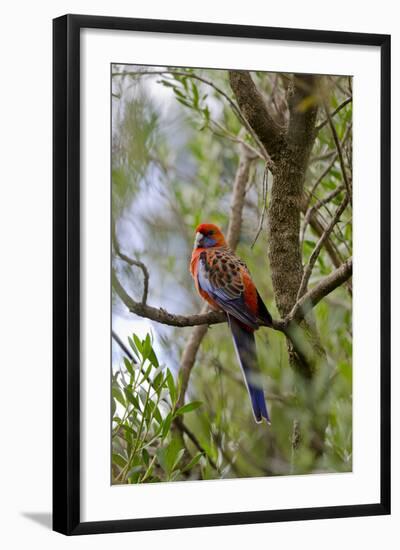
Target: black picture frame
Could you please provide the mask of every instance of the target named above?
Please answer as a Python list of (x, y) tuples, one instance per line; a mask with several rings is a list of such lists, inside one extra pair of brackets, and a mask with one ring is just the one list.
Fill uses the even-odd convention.
[[(66, 15), (53, 20), (53, 198), (53, 278), (53, 416), (53, 530), (68, 535), (258, 523), (390, 514), (390, 35), (385, 35), (206, 23), (77, 15)], [(380, 376), (381, 384), (380, 501), (372, 504), (213, 514), (90, 522), (81, 522), (80, 517), (80, 87), (80, 31), (86, 28), (244, 38), (251, 38), (369, 46), (379, 47), (381, 52), (381, 234), (381, 353)]]

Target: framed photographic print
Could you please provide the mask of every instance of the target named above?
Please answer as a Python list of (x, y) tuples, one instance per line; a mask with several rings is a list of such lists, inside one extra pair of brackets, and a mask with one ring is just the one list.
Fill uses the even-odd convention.
[(54, 19), (54, 529), (67, 535), (386, 514), (390, 511), (390, 37), (385, 35), (72, 15)]

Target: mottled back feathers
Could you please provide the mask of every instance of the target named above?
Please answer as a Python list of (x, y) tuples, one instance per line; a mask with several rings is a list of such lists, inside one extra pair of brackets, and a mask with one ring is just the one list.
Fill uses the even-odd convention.
[(267, 309), (258, 293), (245, 263), (237, 257), (229, 247), (218, 247), (203, 250), (199, 253), (197, 269), (197, 282), (200, 293), (210, 303), (231, 314), (251, 329), (256, 329), (261, 325), (270, 324), (271, 318)]
[(241, 270), (247, 270), (246, 265), (240, 260), (234, 254), (228, 247), (223, 247), (201, 252), (200, 259), (206, 271), (211, 284), (217, 289), (224, 288), (226, 294), (233, 298), (237, 297), (244, 292), (244, 285)]

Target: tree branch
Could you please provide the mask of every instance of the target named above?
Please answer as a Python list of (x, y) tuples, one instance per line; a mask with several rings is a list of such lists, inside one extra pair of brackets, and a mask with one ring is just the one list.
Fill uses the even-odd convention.
[[(181, 359), (180, 369), (182, 373), (181, 386), (180, 394), (178, 400), (178, 406), (180, 407), (184, 404), (185, 396), (187, 390), (192, 369), (195, 363), (197, 354), (201, 344), (207, 332), (208, 326), (212, 323), (203, 324), (195, 326), (192, 330), (184, 348)], [(210, 313), (207, 313), (208, 307), (204, 305), (199, 315), (200, 319), (206, 319), (208, 320)], [(218, 315), (221, 315), (222, 322), (226, 321), (226, 317), (224, 313), (218, 311)]]
[(303, 245), (306, 230), (311, 218), (312, 214), (335, 198), (345, 189), (345, 185), (342, 184), (329, 193), (322, 199), (318, 199), (314, 204), (309, 207), (304, 217), (303, 225), (302, 229), (301, 242)]
[[(343, 264), (343, 259), (336, 245), (330, 237), (324, 242), (324, 247), (328, 254), (334, 267), (338, 268)], [(319, 237), (324, 233), (325, 227), (319, 218), (318, 211), (311, 213), (309, 224), (315, 234)], [(345, 284), (351, 297), (352, 294), (352, 286), (349, 280), (345, 282)], [(303, 213), (305, 212), (302, 208)]]
[(335, 152), (333, 157), (327, 166), (320, 175), (315, 182), (312, 187), (308, 196), (307, 204), (307, 208), (309, 203), (309, 202), (320, 184), (329, 173), (333, 167), (336, 161), (337, 157), (337, 152)]
[(267, 209), (268, 182), (268, 168), (269, 167), (265, 166), (263, 178), (262, 201), (262, 211), (257, 229), (256, 234), (251, 245), (252, 250), (260, 234), (263, 227), (264, 220)]
[(292, 82), (288, 89), (288, 103), (290, 115), (288, 131), (288, 141), (290, 145), (300, 149), (305, 155), (308, 163), (310, 150), (316, 136), (315, 127), (315, 123), (318, 107), (318, 103), (315, 90), (316, 77), (314, 75), (294, 74)]
[(349, 201), (347, 193), (340, 206), (338, 207), (334, 216), (322, 235), (318, 241), (310, 257), (308, 262), (304, 268), (301, 283), (298, 291), (297, 298), (297, 302), (305, 292), (311, 273), (322, 247), (328, 238), (335, 226), (339, 220), (341, 215), (345, 209)]
[(290, 311), (295, 303), (302, 276), (302, 265), (299, 235), (300, 231), (300, 217), (304, 187), (305, 176), (309, 161), (310, 154), (315, 138), (315, 121), (317, 113), (317, 104), (314, 91), (315, 79), (307, 75), (295, 75), (288, 85), (288, 101), (290, 117), (286, 139), (286, 146), (281, 151), (281, 155), (276, 161), (276, 169), (273, 180), (270, 197), (268, 223), (269, 242), (268, 252), (271, 269), (271, 275), (278, 311), (282, 317), (286, 316)]
[[(221, 323), (226, 322), (226, 315), (222, 312), (204, 312), (197, 314), (185, 316), (171, 313), (162, 308), (157, 308), (134, 301), (122, 287), (114, 271), (112, 274), (113, 286), (117, 294), (130, 311), (135, 314), (166, 325), (180, 327), (189, 327), (202, 328), (206, 331), (208, 326)], [(309, 311), (331, 292), (350, 278), (352, 274), (352, 258), (349, 258), (338, 268), (329, 275), (320, 280), (317, 284), (299, 299), (290, 312), (285, 318), (278, 320), (272, 320), (271, 328), (286, 334), (288, 325), (294, 321), (301, 321)], [(186, 353), (188, 358), (188, 365), (194, 363), (198, 347), (197, 348), (198, 340), (192, 336), (189, 340)]]
[(147, 268), (145, 264), (139, 260), (135, 260), (131, 258), (125, 254), (121, 252), (116, 234), (115, 222), (112, 220), (111, 227), (112, 225), (112, 241), (115, 252), (121, 259), (131, 266), (135, 266), (141, 269), (143, 274), (143, 284), (142, 305), (146, 304), (148, 295), (149, 285), (149, 273)]
[(272, 117), (260, 93), (256, 87), (248, 71), (229, 71), (229, 76), (231, 87), (234, 93), (241, 112), (243, 116), (256, 134), (273, 161), (279, 158), (280, 153), (285, 143), (285, 130), (279, 126)]
[[(341, 103), (330, 115), (331, 119), (332, 118), (339, 112), (348, 104), (353, 101), (352, 100), (352, 96), (350, 96)], [(318, 132), (329, 122), (327, 117), (326, 119), (316, 126), (316, 131)]]
[(239, 242), (242, 224), (242, 213), (244, 205), (247, 184), (249, 179), (250, 166), (253, 160), (244, 146), (240, 146), (239, 166), (236, 173), (231, 200), (231, 209), (227, 233), (227, 242), (231, 249), (235, 250)]
[[(217, 121), (210, 118), (210, 129), (213, 133), (215, 135), (224, 139), (227, 139), (235, 143), (241, 144), (243, 146), (248, 150), (250, 158), (251, 157), (257, 158), (265, 160), (265, 152), (257, 149), (240, 137), (240, 132), (239, 135), (233, 135), (230, 131)], [(217, 129), (217, 130), (212, 127), (213, 124)]]
[(283, 321), (282, 327), (284, 328), (294, 321), (301, 321), (313, 307), (314, 307), (326, 296), (349, 279), (352, 275), (352, 269), (353, 265), (352, 258), (348, 258), (341, 266), (318, 282), (314, 287), (305, 294), (298, 300), (290, 313)]
[(226, 317), (224, 313), (220, 312), (214, 312), (195, 314), (187, 316), (171, 313), (162, 308), (157, 308), (134, 300), (126, 291), (120, 282), (114, 268), (112, 271), (112, 284), (115, 291), (121, 300), (131, 312), (137, 315), (166, 325), (180, 327), (188, 327), (192, 326), (214, 324), (226, 321)]
[(342, 173), (343, 177), (346, 187), (350, 203), (352, 203), (352, 196), (351, 183), (348, 177), (344, 161), (343, 153), (340, 141), (335, 127), (325, 101), (324, 104), (324, 108), (327, 118), (334, 140), (338, 155)]
[[(328, 174), (334, 165), (338, 157), (338, 153), (337, 150), (330, 152), (330, 156), (332, 156), (332, 158), (325, 170), (321, 174), (313, 185), (309, 193), (307, 198), (307, 202), (305, 210), (308, 208), (310, 201), (316, 190), (320, 184)], [(346, 131), (341, 143), (342, 148), (347, 140), (350, 134), (351, 130), (351, 124), (346, 129)]]

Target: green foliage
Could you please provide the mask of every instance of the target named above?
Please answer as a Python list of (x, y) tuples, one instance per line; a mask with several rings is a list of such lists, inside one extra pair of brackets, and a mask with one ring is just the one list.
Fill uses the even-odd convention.
[[(247, 394), (228, 329), (225, 324), (210, 327), (197, 355), (187, 394), (188, 401), (181, 409), (177, 405), (180, 390), (177, 373), (190, 330), (151, 323), (155, 341), (148, 335), (142, 341), (135, 333), (128, 340), (136, 361), (126, 359), (113, 366), (112, 410), (113, 414), (113, 483), (133, 483), (195, 479), (211, 479), (350, 471), (352, 467), (352, 325), (351, 295), (342, 286), (320, 303), (312, 313), (327, 357), (311, 383), (303, 380), (289, 365), (285, 339), (282, 334), (262, 328), (256, 334), (259, 363), (272, 420), (272, 426), (255, 424)], [(226, 71), (170, 68), (168, 74), (140, 75), (149, 68), (133, 67), (135, 74), (125, 80), (114, 103), (113, 146), (113, 214), (118, 225), (121, 249), (142, 260), (150, 270), (149, 304), (177, 313), (187, 314), (199, 311), (200, 303), (188, 270), (195, 227), (205, 221), (217, 223), (226, 231), (229, 219), (232, 187), (239, 161), (239, 139), (257, 149), (257, 145), (234, 113), (226, 98), (214, 88), (195, 78), (194, 74), (211, 82), (232, 99)], [(265, 163), (257, 158), (252, 164), (248, 182), (238, 254), (247, 264), (260, 293), (274, 317), (278, 318), (267, 256), (268, 238), (265, 224), (253, 248), (263, 206), (263, 178)], [(305, 186), (309, 208), (314, 208), (319, 222), (326, 225), (344, 198), (343, 176), (331, 130), (327, 124), (318, 132), (306, 177)], [(284, 127), (287, 123), (286, 83), (284, 75), (257, 72), (252, 75), (276, 120)], [(330, 239), (338, 259), (348, 258), (352, 251), (352, 213), (349, 205), (343, 213)], [(352, 156), (352, 105), (351, 101), (334, 116), (334, 124), (342, 144), (345, 163), (350, 175)], [(326, 81), (326, 98), (332, 113), (351, 94), (351, 83), (347, 77), (328, 77)], [(335, 268), (332, 255), (322, 247), (310, 279), (310, 287)], [(125, 266), (120, 279), (134, 297), (140, 300), (142, 287), (140, 272)], [(307, 223), (302, 240), (302, 263), (307, 263), (319, 239), (314, 227)], [(319, 422), (323, 431), (325, 447), (322, 453), (315, 452), (311, 434)], [(181, 419), (198, 444), (175, 427)], [(126, 319), (118, 301), (114, 299), (113, 314)], [(318, 203), (337, 191), (337, 195), (320, 207)], [(300, 425), (301, 437), (296, 438), (296, 422)], [(317, 124), (326, 118), (321, 110)], [(271, 180), (266, 198), (270, 202)], [(131, 324), (139, 319), (130, 314)], [(117, 257), (112, 260), (119, 267)]]
[(112, 383), (112, 467), (113, 483), (138, 483), (186, 479), (199, 474), (200, 462), (207, 463), (203, 453), (190, 453), (179, 434), (174, 428), (174, 421), (202, 406), (200, 401), (189, 402), (179, 408), (177, 403), (180, 388), (169, 369), (159, 364), (152, 342), (151, 337), (148, 333), (143, 341), (134, 333), (128, 340), (133, 353), (132, 359), (124, 357), (120, 370), (113, 374)]

